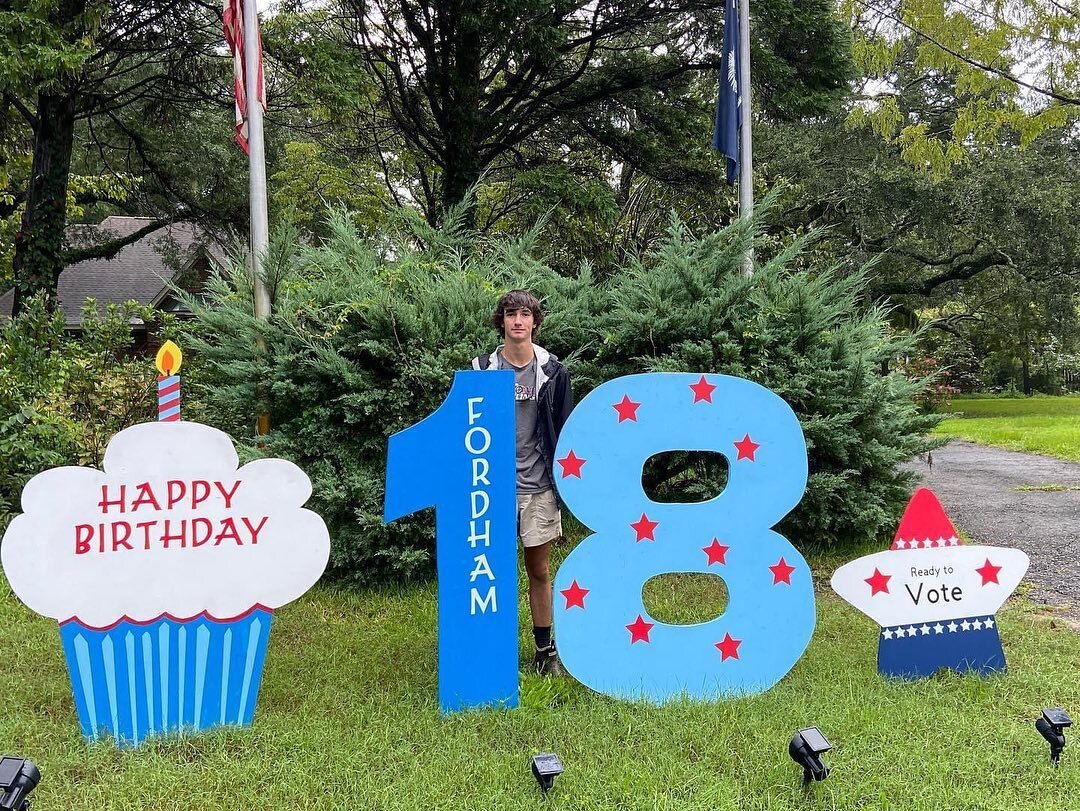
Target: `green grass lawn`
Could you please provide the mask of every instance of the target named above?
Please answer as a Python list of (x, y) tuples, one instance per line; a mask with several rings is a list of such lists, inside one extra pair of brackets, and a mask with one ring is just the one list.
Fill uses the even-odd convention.
[[(777, 687), (762, 696), (713, 704), (682, 702), (662, 708), (618, 702), (593, 693), (569, 678), (522, 677), (522, 708), (440, 716), (436, 705), (435, 605), (432, 585), (358, 594), (316, 590), (277, 614), (254, 727), (150, 743), (135, 751), (82, 741), (55, 624), (30, 613), (0, 580), (0, 698), (0, 749), (31, 758), (43, 768), (43, 782), (34, 795), (36, 809), (578, 809), (1063, 809), (1080, 797), (1080, 747), (1067, 747), (1060, 770), (1048, 767), (1048, 748), (1032, 726), (1042, 706), (1061, 704), (1080, 716), (1080, 637), (1021, 599), (1010, 602), (999, 618), (1011, 673), (988, 679), (948, 674), (915, 683), (886, 682), (875, 673), (877, 626), (819, 585), (818, 627), (806, 655)], [(836, 746), (827, 757), (833, 775), (806, 795), (785, 747), (795, 728), (818, 724)], [(528, 771), (529, 757), (538, 751), (557, 751), (568, 768), (547, 799), (541, 797)], [(701, 615), (700, 604), (724, 600), (697, 578), (690, 583), (685, 616)], [(678, 615), (679, 588), (661, 583), (651, 597)], [(837, 561), (817, 561), (823, 579)], [(531, 655), (530, 641), (522, 634), (522, 656)]]
[(953, 401), (950, 410), (956, 415), (946, 419), (936, 428), (936, 433), (1009, 449), (1039, 453), (1080, 462), (1080, 396), (1040, 397), (1025, 398), (958, 398)]

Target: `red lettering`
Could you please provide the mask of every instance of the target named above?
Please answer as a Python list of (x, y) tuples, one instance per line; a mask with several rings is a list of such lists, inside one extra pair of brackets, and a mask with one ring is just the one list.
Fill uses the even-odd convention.
[[(132, 531), (131, 525), (127, 522), (114, 522), (111, 527), (112, 531), (112, 551), (116, 552), (121, 545), (130, 550), (134, 548), (127, 542), (131, 535)], [(122, 528), (123, 532), (123, 536), (119, 537), (118, 531)]]
[(80, 555), (85, 554), (90, 551), (90, 540), (93, 538), (94, 532), (93, 526), (89, 524), (80, 524), (75, 526), (75, 554)]
[(145, 504), (151, 505), (155, 511), (160, 511), (161, 508), (153, 493), (151, 485), (147, 482), (136, 485), (138, 492), (138, 496), (132, 503), (132, 512), (137, 511), (139, 507)]
[[(191, 520), (191, 547), (194, 548), (200, 547), (208, 542), (213, 532), (213, 525), (210, 519), (199, 517)], [(205, 536), (199, 539), (197, 529), (200, 525), (205, 527)]]
[(139, 522), (134, 525), (138, 529), (142, 529), (144, 533), (144, 550), (150, 550), (150, 535), (149, 528), (156, 525), (157, 521), (147, 521), (145, 522)]
[(103, 514), (107, 514), (110, 507), (115, 506), (119, 507), (119, 512), (123, 513), (125, 510), (125, 496), (126, 486), (122, 484), (119, 487), (119, 498), (114, 500), (108, 498), (108, 485), (102, 485), (102, 498), (98, 505)]
[(238, 479), (229, 491), (226, 491), (221, 482), (215, 482), (216, 486), (224, 498), (225, 502), (225, 506), (227, 509), (231, 507), (231, 500), (241, 483)]
[(211, 487), (208, 481), (202, 480), (197, 480), (192, 482), (191, 490), (192, 502), (192, 509), (196, 509), (201, 502), (209, 498), (211, 491)]
[(170, 532), (172, 521), (165, 519), (164, 524), (164, 530), (161, 539), (164, 548), (169, 548), (170, 541), (179, 541), (182, 549), (186, 546), (186, 542), (187, 520), (179, 520), (180, 528), (179, 534)]
[(238, 533), (233, 519), (230, 517), (222, 520), (221, 524), (222, 528), (216, 537), (215, 546), (219, 546), (226, 538), (230, 538), (235, 541), (239, 546), (244, 544)]
[(184, 497), (186, 493), (186, 486), (184, 482), (180, 480), (169, 480), (167, 483), (167, 509), (173, 509)]
[(98, 540), (99, 552), (103, 554), (106, 550), (105, 543), (105, 523), (98, 523)]
[(253, 526), (247, 517), (242, 517), (241, 519), (251, 533), (251, 544), (254, 545), (258, 543), (258, 535), (262, 528), (268, 520), (268, 516), (263, 516), (257, 526)]

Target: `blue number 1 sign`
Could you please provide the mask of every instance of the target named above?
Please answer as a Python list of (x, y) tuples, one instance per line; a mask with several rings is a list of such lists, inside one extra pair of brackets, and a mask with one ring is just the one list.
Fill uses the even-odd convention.
[(444, 713), (482, 706), (517, 707), (518, 693), (516, 480), (514, 376), (511, 371), (465, 371), (456, 373), (451, 391), (439, 409), (420, 422), (392, 436), (389, 443), (384, 520), (389, 522), (434, 505), (436, 511), (438, 596), (439, 704)]

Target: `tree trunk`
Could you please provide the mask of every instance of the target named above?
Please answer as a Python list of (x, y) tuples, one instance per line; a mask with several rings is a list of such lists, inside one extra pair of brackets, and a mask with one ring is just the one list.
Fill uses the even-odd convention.
[[(446, 79), (446, 157), (443, 174), (441, 207), (444, 211), (462, 201), (480, 177), (482, 170), (479, 148), (481, 141), (480, 87), (482, 63), (480, 30), (482, 9), (479, 0), (464, 0), (456, 9), (455, 31)], [(464, 223), (469, 228), (475, 227), (476, 209), (474, 200), (466, 209)]]
[[(38, 92), (33, 161), (25, 195), (25, 209), (14, 241), (13, 274), (14, 283), (12, 316), (18, 315), (28, 297), (43, 292), (50, 310), (56, 307), (58, 277), (63, 269), (63, 252), (68, 182), (72, 155), (76, 114), (75, 96), (60, 76), (51, 77), (57, 80)], [(49, 23), (58, 29), (68, 42), (78, 42), (85, 32), (82, 16), (86, 10), (86, 0), (61, 0), (49, 13)]]
[(13, 272), (15, 285), (12, 316), (16, 315), (27, 298), (39, 292), (45, 292), (50, 309), (55, 307), (58, 277), (64, 266), (62, 257), (66, 216), (66, 200), (75, 126), (75, 100), (67, 93), (39, 92), (37, 109), (37, 127), (33, 160), (20, 231), (16, 234)]

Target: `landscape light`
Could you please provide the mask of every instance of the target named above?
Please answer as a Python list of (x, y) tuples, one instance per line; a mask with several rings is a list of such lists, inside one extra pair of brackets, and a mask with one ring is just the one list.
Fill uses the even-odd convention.
[(553, 786), (555, 778), (564, 771), (561, 761), (557, 754), (551, 753), (543, 753), (533, 756), (532, 761), (532, 772), (542, 792), (546, 794)]
[(11, 756), (1, 756), (0, 761), (0, 811), (26, 811), (30, 806), (28, 796), (40, 782), (40, 771), (32, 762), (23, 758)]
[(1050, 757), (1054, 767), (1059, 764), (1061, 753), (1066, 745), (1064, 729), (1072, 725), (1072, 720), (1065, 710), (1061, 708), (1048, 708), (1042, 710), (1042, 717), (1035, 722), (1035, 727), (1050, 745)]
[(803, 784), (807, 785), (813, 781), (822, 781), (829, 775), (829, 768), (822, 762), (820, 755), (833, 747), (817, 727), (811, 727), (798, 731), (789, 744), (789, 753), (793, 760), (803, 768)]

